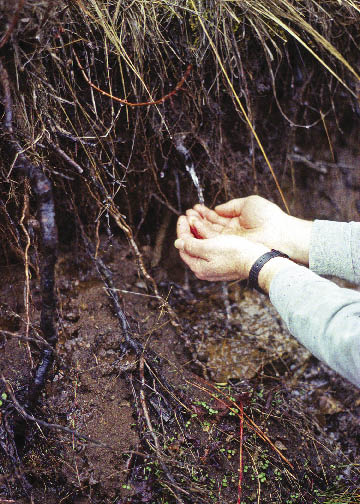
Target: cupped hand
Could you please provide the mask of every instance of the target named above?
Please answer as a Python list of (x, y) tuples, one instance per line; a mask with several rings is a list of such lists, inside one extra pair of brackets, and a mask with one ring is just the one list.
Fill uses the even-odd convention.
[(275, 204), (257, 195), (253, 195), (248, 197), (231, 200), (224, 204), (216, 206), (214, 211), (202, 205), (197, 205), (186, 212), (190, 228), (193, 236), (201, 238), (210, 238), (226, 234), (238, 235), (254, 242), (262, 244), (269, 248), (278, 249), (287, 254), (294, 260), (307, 264), (308, 258), (311, 227), (311, 222), (306, 221), (290, 216), (284, 212)]
[(270, 249), (259, 243), (252, 242), (238, 235), (219, 235), (208, 238), (199, 239), (194, 237), (187, 217), (181, 216), (178, 221), (177, 229), (178, 237), (175, 243), (175, 247), (179, 249), (180, 255), (183, 260), (200, 280), (219, 281), (242, 280), (248, 278), (250, 269), (254, 262), (263, 254)]

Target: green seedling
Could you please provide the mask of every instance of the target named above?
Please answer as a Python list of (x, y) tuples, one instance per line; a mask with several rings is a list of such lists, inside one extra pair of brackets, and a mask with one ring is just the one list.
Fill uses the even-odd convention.
[(0, 408), (3, 404), (3, 401), (7, 400), (7, 395), (6, 393), (2, 393), (1, 395), (0, 404)]

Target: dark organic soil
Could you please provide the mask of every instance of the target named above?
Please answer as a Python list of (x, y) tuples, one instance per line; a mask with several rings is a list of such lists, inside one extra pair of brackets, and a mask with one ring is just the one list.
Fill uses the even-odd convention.
[[(60, 431), (28, 423), (20, 470), (32, 488), (33, 502), (62, 503), (119, 503), (211, 502), (231, 504), (237, 501), (239, 473), (239, 417), (229, 407), (229, 396), (245, 413), (242, 471), (242, 502), (284, 503), (337, 502), (336, 496), (347, 495), (345, 502), (357, 502), (355, 494), (360, 482), (360, 392), (312, 357), (290, 337), (268, 300), (235, 284), (226, 291), (221, 284), (204, 284), (191, 278), (188, 290), (177, 283), (161, 280), (165, 276), (160, 267), (155, 272), (164, 296), (179, 315), (183, 325), (181, 337), (172, 326), (165, 306), (160, 305), (140, 276), (128, 245), (115, 238), (101, 249), (103, 258), (110, 268), (132, 331), (159, 365), (158, 374), (146, 375), (145, 395), (148, 412), (163, 455), (159, 458), (141, 403), (139, 363), (135, 355), (121, 352), (121, 331), (103, 284), (93, 268), (77, 253), (62, 254), (58, 269), (58, 284), (60, 329), (54, 378), (48, 384), (35, 416), (51, 423), (63, 425), (106, 446), (99, 446)], [(2, 289), (5, 302), (1, 306), (0, 328), (9, 332), (2, 339), (2, 373), (16, 391), (29, 381), (30, 363), (25, 343), (8, 334), (25, 334), (26, 316), (22, 299), (23, 281), (21, 270), (6, 270)], [(13, 468), (2, 452), (0, 490), (4, 502), (28, 502)], [(32, 284), (31, 321), (38, 320), (35, 277)], [(161, 382), (172, 391), (167, 400), (158, 397)], [(178, 278), (185, 274), (182, 265), (176, 262)]]

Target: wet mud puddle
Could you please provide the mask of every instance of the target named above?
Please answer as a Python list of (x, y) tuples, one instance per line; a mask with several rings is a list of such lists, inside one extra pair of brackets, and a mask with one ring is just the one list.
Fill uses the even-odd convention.
[(231, 379), (251, 379), (268, 365), (273, 367), (273, 374), (278, 374), (276, 367), (286, 368), (286, 360), (292, 355), (292, 371), (309, 358), (309, 352), (298, 344), (296, 340), (290, 335), (285, 325), (266, 296), (246, 289), (237, 283), (223, 290), (221, 284), (199, 284), (195, 299), (189, 301), (187, 307), (183, 305), (181, 315), (188, 319), (197, 335), (194, 342), (198, 358), (205, 363), (209, 373), (209, 377), (217, 382), (225, 382)]

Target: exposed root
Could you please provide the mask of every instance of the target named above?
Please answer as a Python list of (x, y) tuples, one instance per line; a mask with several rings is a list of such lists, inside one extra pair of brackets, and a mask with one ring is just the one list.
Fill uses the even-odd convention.
[(166, 211), (156, 236), (155, 245), (153, 251), (152, 250), (151, 266), (154, 267), (158, 266), (161, 260), (165, 238), (171, 221), (171, 216), (170, 212)]
[[(14, 168), (16, 172), (20, 173), (29, 179), (30, 185), (36, 197), (38, 218), (41, 232), (41, 276), (40, 283), (42, 302), (40, 326), (43, 336), (49, 346), (45, 346), (42, 351), (40, 364), (36, 368), (33, 381), (30, 383), (26, 402), (29, 407), (34, 407), (44, 386), (46, 378), (54, 359), (54, 352), (57, 341), (57, 331), (56, 314), (57, 302), (55, 288), (55, 268), (57, 257), (57, 245), (58, 241), (55, 214), (54, 201), (51, 184), (48, 178), (39, 167), (34, 165), (28, 160), (14, 135), (13, 120), (13, 109), (8, 72), (0, 59), (0, 78), (4, 93), (5, 121), (5, 129), (9, 146), (16, 157)], [(25, 262), (25, 273), (27, 281), (27, 297), (29, 293), (29, 283), (28, 256), (29, 240), (24, 254)], [(18, 426), (19, 430), (26, 428), (21, 421)], [(28, 296), (25, 302), (28, 311)], [(27, 317), (27, 328), (31, 325)], [(29, 337), (27, 330), (26, 339)]]
[(101, 89), (92, 82), (88, 77), (74, 49), (73, 50), (74, 56), (84, 78), (89, 85), (94, 89), (113, 100), (125, 105), (132, 107), (137, 107), (155, 105), (161, 104), (179, 91), (182, 87), (186, 80), (189, 76), (193, 65), (188, 65), (188, 66), (183, 76), (179, 82), (172, 91), (160, 98), (161, 99), (146, 101), (148, 102), (130, 102), (124, 99), (119, 98)]

